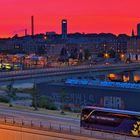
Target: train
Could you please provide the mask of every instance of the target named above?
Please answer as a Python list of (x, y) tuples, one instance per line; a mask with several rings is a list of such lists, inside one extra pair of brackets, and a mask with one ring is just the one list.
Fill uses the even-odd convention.
[(86, 129), (93, 130), (115, 133), (119, 134), (123, 134), (133, 136), (140, 136), (140, 112), (129, 111), (125, 110), (120, 110), (116, 109), (104, 108), (91, 106), (87, 106), (83, 108), (81, 113), (80, 124), (81, 127)]

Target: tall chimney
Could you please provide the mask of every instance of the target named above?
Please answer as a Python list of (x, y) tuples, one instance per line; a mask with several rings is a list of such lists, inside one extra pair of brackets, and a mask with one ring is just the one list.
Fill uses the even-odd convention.
[(25, 29), (25, 36), (27, 36), (27, 29)]
[(34, 36), (34, 16), (31, 16), (31, 28), (32, 36)]

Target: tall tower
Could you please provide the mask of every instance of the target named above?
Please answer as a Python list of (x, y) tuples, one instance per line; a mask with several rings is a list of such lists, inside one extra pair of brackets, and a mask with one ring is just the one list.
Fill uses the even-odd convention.
[(62, 21), (62, 39), (67, 39), (67, 21), (68, 20), (64, 19)]
[(132, 33), (131, 36), (134, 37), (135, 36), (134, 29), (132, 29)]
[(31, 35), (34, 36), (34, 16), (31, 16)]
[(138, 23), (137, 26), (137, 36), (139, 36), (140, 38), (140, 23)]

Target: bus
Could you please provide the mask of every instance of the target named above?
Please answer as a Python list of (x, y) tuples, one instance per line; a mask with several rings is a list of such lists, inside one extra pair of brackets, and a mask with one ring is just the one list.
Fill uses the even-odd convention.
[(114, 109), (104, 108), (88, 106), (84, 108), (83, 108), (81, 113), (80, 126), (83, 128), (93, 130), (109, 132), (114, 133), (129, 135), (134, 136), (140, 136), (140, 113), (138, 112), (123, 110)]

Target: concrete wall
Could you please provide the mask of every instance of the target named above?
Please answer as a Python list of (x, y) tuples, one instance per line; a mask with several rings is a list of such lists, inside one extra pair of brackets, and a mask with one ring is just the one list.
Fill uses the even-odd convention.
[(77, 86), (59, 85), (52, 84), (54, 85), (49, 85), (46, 83), (41, 83), (43, 84), (38, 84), (39, 93), (42, 95), (45, 95), (50, 97), (56, 102), (58, 103), (62, 101), (60, 101), (62, 92), (64, 92), (67, 94), (67, 98), (66, 103), (73, 107), (74, 108), (83, 106), (88, 105), (92, 105), (96, 106), (113, 108), (130, 110), (133, 111), (140, 111), (140, 102), (139, 104), (140, 97), (139, 90), (125, 89), (119, 88), (121, 89), (113, 88), (97, 87), (93, 87)]

